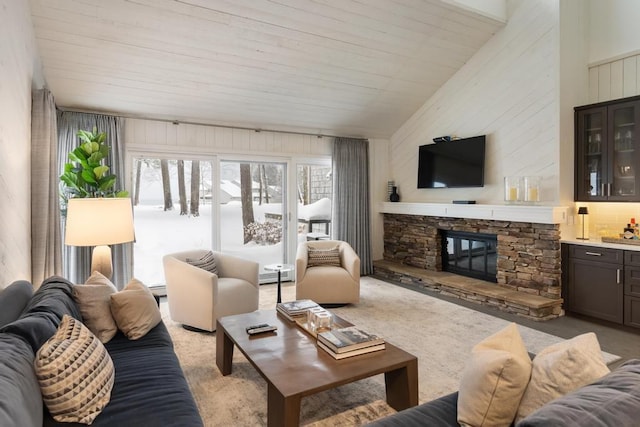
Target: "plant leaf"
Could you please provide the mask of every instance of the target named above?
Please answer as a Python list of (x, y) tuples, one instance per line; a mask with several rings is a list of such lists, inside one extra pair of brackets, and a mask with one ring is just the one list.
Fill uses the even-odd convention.
[(97, 179), (99, 180), (109, 171), (109, 167), (104, 165), (102, 165), (93, 169), (93, 171)]
[(99, 189), (103, 191), (109, 190), (111, 188), (115, 185), (116, 180), (116, 176), (114, 174), (102, 179), (100, 186), (99, 184)]
[(88, 169), (84, 169), (81, 174), (82, 179), (86, 182), (89, 183), (93, 184), (97, 184), (97, 182), (94, 175), (92, 170)]

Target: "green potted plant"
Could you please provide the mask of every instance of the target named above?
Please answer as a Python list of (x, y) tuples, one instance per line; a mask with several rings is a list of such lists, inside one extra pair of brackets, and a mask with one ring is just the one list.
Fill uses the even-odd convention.
[(107, 136), (105, 132), (98, 132), (95, 126), (92, 131), (80, 130), (76, 133), (80, 139), (81, 144), (69, 154), (69, 162), (65, 164), (64, 173), (60, 176), (61, 186), (61, 196), (64, 208), (68, 199), (72, 197), (84, 198), (93, 197), (127, 197), (129, 192), (115, 189), (116, 175), (109, 173), (110, 168), (102, 162), (108, 157), (109, 147), (104, 143)]

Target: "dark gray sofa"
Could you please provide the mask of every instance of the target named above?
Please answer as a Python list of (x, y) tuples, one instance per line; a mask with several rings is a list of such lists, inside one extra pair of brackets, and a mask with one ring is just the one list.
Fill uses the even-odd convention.
[[(640, 426), (640, 359), (634, 359), (627, 362), (597, 381), (553, 401), (547, 404), (517, 424), (516, 427), (636, 427)], [(382, 427), (403, 426), (458, 427), (457, 416), (458, 393), (456, 392), (368, 424), (373, 427)]]
[[(16, 313), (16, 306), (22, 306), (16, 319), (3, 318), (0, 324), (0, 426), (81, 426), (74, 423), (56, 423), (43, 404), (33, 365), (35, 354), (42, 344), (55, 333), (57, 327), (64, 313), (82, 321), (80, 313), (72, 297), (73, 285), (61, 277), (53, 277), (46, 280), (32, 296), (25, 290), (32, 285), (26, 282), (7, 288), (0, 294), (0, 313), (11, 310)], [(140, 340), (130, 341), (120, 332), (105, 345), (114, 364), (116, 374), (110, 402), (93, 422), (92, 426), (202, 426), (203, 423), (173, 348), (173, 344), (165, 324), (161, 322)], [(11, 298), (4, 293), (11, 291)]]

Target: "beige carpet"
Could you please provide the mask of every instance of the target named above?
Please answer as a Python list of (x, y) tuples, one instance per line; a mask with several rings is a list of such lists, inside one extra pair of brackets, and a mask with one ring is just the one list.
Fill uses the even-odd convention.
[[(357, 305), (332, 309), (336, 314), (367, 330), (381, 335), (388, 341), (417, 356), (419, 363), (419, 401), (425, 402), (456, 390), (468, 354), (475, 343), (505, 327), (507, 321), (369, 277), (363, 277), (361, 283), (361, 302)], [(206, 426), (265, 426), (267, 421), (266, 383), (239, 351), (234, 352), (233, 373), (223, 378), (215, 364), (215, 333), (209, 334), (188, 331), (169, 319), (167, 304), (162, 302), (163, 318), (174, 341), (175, 349)], [(384, 377), (380, 375), (304, 398), (301, 410), (301, 424), (317, 426), (357, 426), (395, 412), (385, 401)], [(521, 326), (520, 331), (529, 351), (535, 353), (547, 346), (563, 339)], [(260, 309), (275, 308), (276, 285), (262, 285), (260, 292)], [(295, 300), (295, 290), (292, 283), (283, 285), (283, 301)], [(614, 355), (603, 353), (608, 363), (618, 358)]]

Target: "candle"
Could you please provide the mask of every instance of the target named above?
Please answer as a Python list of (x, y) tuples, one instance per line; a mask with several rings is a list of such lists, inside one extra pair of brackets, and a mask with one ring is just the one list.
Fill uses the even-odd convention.
[(538, 189), (536, 188), (529, 188), (528, 196), (528, 200), (531, 201), (538, 201)]
[(509, 189), (509, 193), (508, 200), (511, 201), (516, 201), (517, 199), (517, 188), (515, 187), (510, 187)]

